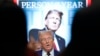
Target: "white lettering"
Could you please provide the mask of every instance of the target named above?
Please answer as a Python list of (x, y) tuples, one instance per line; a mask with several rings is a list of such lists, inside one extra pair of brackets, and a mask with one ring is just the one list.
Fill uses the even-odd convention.
[(26, 5), (27, 6), (26, 2), (22, 2), (22, 7), (23, 9)]
[(36, 3), (34, 2), (32, 2), (31, 7), (32, 8), (36, 7)]
[(78, 8), (83, 8), (83, 2), (78, 2)]
[(51, 6), (56, 6), (69, 8), (83, 8), (83, 2), (79, 2), (81, 1), (77, 2), (21, 2), (22, 8), (41, 8)]
[(73, 8), (77, 8), (78, 5), (75, 1), (72, 6)]

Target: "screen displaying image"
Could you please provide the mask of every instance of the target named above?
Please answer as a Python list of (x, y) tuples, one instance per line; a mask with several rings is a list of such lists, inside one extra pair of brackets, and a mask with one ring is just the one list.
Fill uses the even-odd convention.
[[(56, 50), (58, 52), (62, 52), (60, 51), (64, 50), (65, 47), (67, 47), (71, 40), (71, 27), (73, 19), (73, 17), (77, 10), (79, 10), (79, 9), (87, 7), (89, 4), (89, 0), (17, 0), (17, 2), (18, 6), (19, 6), (24, 9), (25, 13), (27, 18), (26, 17), (27, 25), (27, 41), (29, 42), (28, 45), (29, 43), (29, 48), (31, 48), (31, 49), (36, 51), (37, 52), (41, 50), (45, 52), (48, 51), (46, 52), (50, 51), (51, 52), (52, 50)], [(46, 56), (43, 54), (42, 54), (42, 55)]]

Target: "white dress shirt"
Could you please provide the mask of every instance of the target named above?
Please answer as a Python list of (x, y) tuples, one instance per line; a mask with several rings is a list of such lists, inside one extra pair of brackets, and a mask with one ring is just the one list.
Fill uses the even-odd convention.
[[(48, 56), (47, 53), (44, 49), (42, 52), (42, 56)], [(50, 55), (49, 56), (54, 56), (54, 50), (53, 48), (50, 52)]]

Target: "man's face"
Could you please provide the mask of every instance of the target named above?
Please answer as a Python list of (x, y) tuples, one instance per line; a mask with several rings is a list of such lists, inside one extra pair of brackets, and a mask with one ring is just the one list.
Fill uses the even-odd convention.
[(53, 39), (52, 35), (48, 33), (45, 33), (41, 35), (40, 38), (40, 42), (42, 46), (43, 49), (48, 52), (49, 51), (51, 51), (53, 47)]
[(37, 51), (41, 50), (41, 44), (37, 41), (36, 40), (34, 44), (35, 46), (35, 51)]
[(28, 48), (30, 48), (32, 50), (36, 51), (41, 50), (41, 44), (37, 41), (33, 38), (35, 37), (30, 37), (30, 40), (28, 44)]
[(45, 24), (49, 30), (53, 30), (56, 31), (58, 29), (61, 22), (60, 23), (61, 20), (59, 14), (57, 12), (54, 12), (50, 13), (45, 21), (46, 23)]

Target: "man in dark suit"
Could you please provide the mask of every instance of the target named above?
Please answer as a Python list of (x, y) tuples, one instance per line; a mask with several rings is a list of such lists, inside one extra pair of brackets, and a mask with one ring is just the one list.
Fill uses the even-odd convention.
[(55, 50), (53, 45), (55, 44), (53, 44), (54, 42), (53, 43), (54, 39), (53, 36), (54, 38), (53, 33), (53, 32), (49, 30), (44, 31), (46, 30), (41, 30), (43, 31), (39, 31), (39, 42), (41, 43), (42, 49), (43, 50), (37, 51), (37, 52), (39, 56), (58, 56), (59, 52), (56, 50)]
[[(63, 13), (57, 10), (50, 10), (47, 14), (45, 18), (45, 27), (46, 28), (42, 29), (41, 30), (50, 30), (53, 31), (54, 35), (55, 50), (56, 49), (58, 51), (62, 51), (65, 47), (65, 40), (61, 37), (54, 33), (58, 30), (59, 26), (60, 27)], [(31, 29), (29, 33), (29, 36), (38, 36), (39, 35), (34, 33), (37, 32), (41, 29)], [(35, 31), (36, 30), (38, 31)], [(29, 38), (30, 38), (31, 37), (29, 37)]]

